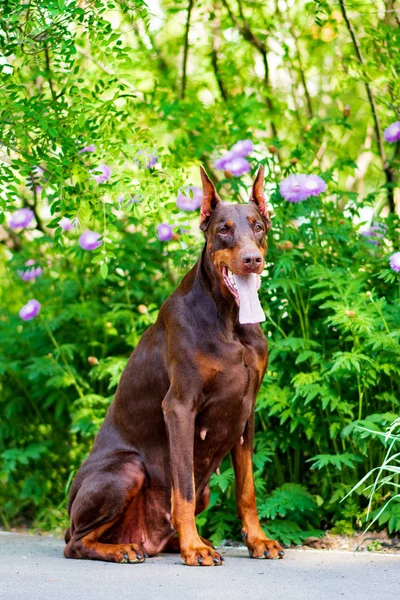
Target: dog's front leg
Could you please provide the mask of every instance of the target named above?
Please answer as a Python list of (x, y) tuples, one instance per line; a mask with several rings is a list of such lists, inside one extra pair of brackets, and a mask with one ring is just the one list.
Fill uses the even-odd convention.
[(254, 408), (252, 414), (247, 424), (243, 437), (243, 443), (235, 446), (231, 451), (233, 462), (236, 481), (236, 491), (238, 511), (238, 515), (242, 522), (242, 536), (249, 550), (249, 553), (252, 558), (267, 558), (271, 559), (279, 557), (282, 558), (284, 554), (283, 550), (279, 543), (273, 540), (268, 539), (260, 525), (256, 504), (253, 471), (253, 459), (254, 421)]
[(194, 486), (193, 460), (194, 444), (195, 411), (191, 403), (182, 398), (178, 398), (175, 393), (170, 390), (163, 401), (163, 411), (169, 439), (169, 445), (172, 489), (171, 494), (171, 501), (172, 523), (179, 536), (181, 554), (183, 563), (190, 566), (209, 566), (223, 564), (220, 554), (205, 544), (198, 535), (195, 519), (196, 496)]

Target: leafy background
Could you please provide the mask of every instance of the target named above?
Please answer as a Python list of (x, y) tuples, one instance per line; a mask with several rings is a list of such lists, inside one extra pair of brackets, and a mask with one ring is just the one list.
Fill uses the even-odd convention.
[[(144, 330), (156, 319), (158, 309), (199, 254), (202, 244), (197, 215), (179, 211), (175, 202), (181, 186), (199, 184), (198, 166), (204, 163), (225, 201), (246, 201), (251, 177), (234, 178), (214, 168), (213, 161), (240, 139), (252, 139), (256, 148), (250, 159), (253, 174), (260, 162), (264, 165), (273, 224), (260, 298), (268, 316), (264, 327), (270, 346), (270, 364), (258, 398), (254, 462), (259, 510), (266, 531), (288, 545), (328, 529), (348, 533), (362, 526), (368, 499), (362, 488), (340, 503), (360, 478), (384, 459), (386, 440), (372, 432), (383, 432), (399, 413), (400, 281), (389, 268), (389, 254), (399, 250), (399, 229), (397, 176), (399, 145), (384, 142), (383, 129), (399, 118), (399, 6), (395, 1), (362, 2), (236, 1), (143, 2), (139, 0), (6, 0), (0, 6), (0, 174), (0, 270), (2, 275), (0, 330), (0, 516), (4, 527), (27, 523), (44, 530), (61, 531), (66, 523), (66, 492), (76, 471), (89, 450), (131, 352)], [(219, 474), (212, 477), (211, 507), (197, 519), (202, 533), (217, 541), (238, 537), (232, 467), (227, 457)], [(318, 173), (328, 184), (327, 194), (291, 205), (280, 196), (277, 184), (290, 173)], [(29, 207), (35, 212), (35, 226), (15, 231), (8, 226), (9, 215), (19, 207)], [(379, 525), (400, 532), (400, 503), (396, 498), (379, 517)], [(79, 233), (88, 228), (103, 234), (103, 245), (91, 253), (78, 246)], [(21, 281), (17, 272), (32, 258), (43, 267), (43, 275), (34, 282)], [(18, 318), (19, 309), (32, 297), (42, 304), (40, 315), (27, 323)], [(387, 233), (378, 245), (359, 233), (373, 221), (385, 225)], [(91, 179), (91, 171), (102, 163), (111, 167), (111, 178), (102, 185)], [(168, 242), (158, 241), (155, 228), (163, 221), (174, 226), (174, 238)], [(385, 484), (374, 492), (372, 507), (377, 515), (389, 493)], [(78, 231), (61, 232), (60, 217), (79, 218)], [(140, 159), (150, 151), (159, 157), (151, 170)], [(94, 153), (77, 153), (91, 143), (97, 147)]]

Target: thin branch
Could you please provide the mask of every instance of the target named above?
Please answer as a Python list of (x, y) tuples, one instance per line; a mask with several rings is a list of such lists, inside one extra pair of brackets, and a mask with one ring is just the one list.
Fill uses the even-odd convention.
[[(212, 64), (214, 71), (215, 77), (222, 97), (226, 102), (228, 95), (224, 83), (222, 79), (219, 67), (218, 58), (220, 47), (220, 37), (219, 32), (220, 20), (218, 15), (213, 18), (211, 22), (212, 34), (212, 43), (211, 58)], [(217, 8), (214, 4), (214, 14), (216, 15)]]
[(57, 95), (54, 89), (53, 83), (51, 75), (51, 67), (50, 58), (49, 47), (47, 43), (46, 43), (44, 48), (46, 65), (47, 76), (52, 96), (54, 102), (58, 101), (57, 100)]
[(119, 81), (126, 87), (134, 92), (138, 93), (138, 90), (127, 80), (118, 76), (114, 71), (95, 58), (88, 52), (84, 51), (83, 49), (76, 45), (76, 49), (81, 55), (95, 63), (102, 71), (111, 76), (118, 77)]
[(185, 29), (184, 46), (183, 60), (182, 71), (182, 78), (180, 98), (184, 99), (185, 95), (187, 74), (187, 65), (189, 45), (189, 35), (191, 14), (194, 2), (194, 0), (189, 0), (187, 11), (186, 25)]
[(42, 233), (46, 234), (46, 230), (45, 229), (42, 221), (38, 213), (38, 209), (37, 207), (38, 203), (38, 199), (35, 182), (32, 175), (32, 186), (34, 199), (33, 204), (33, 205), (29, 207), (31, 208), (34, 214), (36, 220), (37, 226), (36, 224), (36, 229), (40, 230)]
[(354, 46), (355, 52), (363, 74), (363, 80), (370, 106), (374, 122), (374, 128), (380, 156), (384, 173), (386, 178), (387, 190), (387, 197), (390, 211), (395, 212), (393, 184), (395, 181), (395, 175), (387, 161), (383, 144), (383, 139), (374, 95), (368, 82), (364, 59), (362, 55), (361, 48), (355, 34), (355, 31), (347, 14), (346, 8), (343, 0), (339, 0), (342, 14)]
[(388, 6), (389, 8), (385, 10), (385, 16), (386, 22), (390, 22), (390, 18), (392, 14), (394, 18), (394, 19), (399, 27), (400, 27), (400, 19), (398, 13), (397, 15), (397, 10), (394, 5), (394, 0), (387, 0), (387, 2), (385, 2), (385, 6)]
[(291, 84), (290, 89), (291, 87), (291, 92), (294, 108), (294, 113), (298, 122), (301, 128), (303, 125), (300, 115), (299, 105), (298, 102), (296, 90), (296, 84), (295, 77), (293, 71), (291, 67), (291, 61), (288, 61), (287, 69), (289, 74)]
[(298, 42), (298, 38), (293, 31), (292, 33), (293, 37), (294, 37), (298, 63), (299, 67), (300, 76), (305, 95), (306, 99), (307, 113), (308, 118), (311, 119), (313, 118), (313, 109), (311, 99), (308, 88), (307, 84), (301, 56), (300, 48)]
[[(168, 64), (162, 54), (160, 49), (156, 44), (154, 36), (149, 28), (148, 28), (146, 20), (136, 21), (128, 20), (132, 26), (132, 30), (137, 39), (142, 51), (146, 52), (153, 51), (156, 57), (159, 64), (160, 70), (167, 73), (169, 69)], [(139, 24), (144, 27), (144, 33), (147, 37), (151, 45), (151, 49), (147, 47), (143, 39), (143, 33), (140, 31)], [(131, 16), (128, 14), (124, 15), (129, 18)]]
[[(363, 182), (368, 169), (374, 157), (371, 147), (372, 137), (373, 131), (372, 127), (368, 127), (365, 141), (356, 162), (357, 167), (353, 176), (349, 176), (346, 183), (346, 190), (351, 191), (360, 191), (359, 188)], [(339, 208), (343, 209), (347, 200), (339, 202)]]
[[(263, 42), (256, 37), (251, 30), (248, 24), (244, 19), (242, 24), (237, 16), (233, 13), (227, 0), (223, 0), (223, 3), (227, 10), (230, 17), (234, 24), (245, 40), (255, 47), (262, 57), (264, 68), (264, 85), (266, 97), (266, 105), (272, 114), (274, 110), (273, 104), (270, 96), (271, 86), (269, 74), (269, 67), (267, 53), (267, 49)], [(274, 137), (278, 136), (277, 128), (271, 117), (271, 127)], [(243, 16), (241, 5), (239, 2), (239, 10), (241, 15)]]

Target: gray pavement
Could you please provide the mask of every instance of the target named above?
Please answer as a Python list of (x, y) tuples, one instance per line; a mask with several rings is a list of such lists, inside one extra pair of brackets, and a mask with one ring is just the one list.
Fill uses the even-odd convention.
[(226, 561), (223, 566), (190, 568), (181, 564), (179, 555), (165, 554), (149, 559), (143, 564), (115, 564), (103, 562), (64, 559), (62, 555), (63, 541), (56, 538), (0, 533), (0, 600), (115, 600), (126, 598), (145, 600), (200, 600), (215, 599), (222, 600), (251, 599), (332, 600), (347, 598), (354, 600), (390, 600), (399, 599), (400, 555), (387, 555), (330, 551), (288, 550), (284, 560), (250, 560), (245, 549), (221, 549)]

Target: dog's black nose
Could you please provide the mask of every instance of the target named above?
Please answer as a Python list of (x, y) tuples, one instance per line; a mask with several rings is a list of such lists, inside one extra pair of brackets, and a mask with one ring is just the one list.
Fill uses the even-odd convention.
[(263, 259), (261, 253), (256, 251), (253, 251), (249, 252), (243, 252), (241, 258), (241, 259), (245, 266), (249, 268), (250, 269), (258, 269), (261, 264)]

